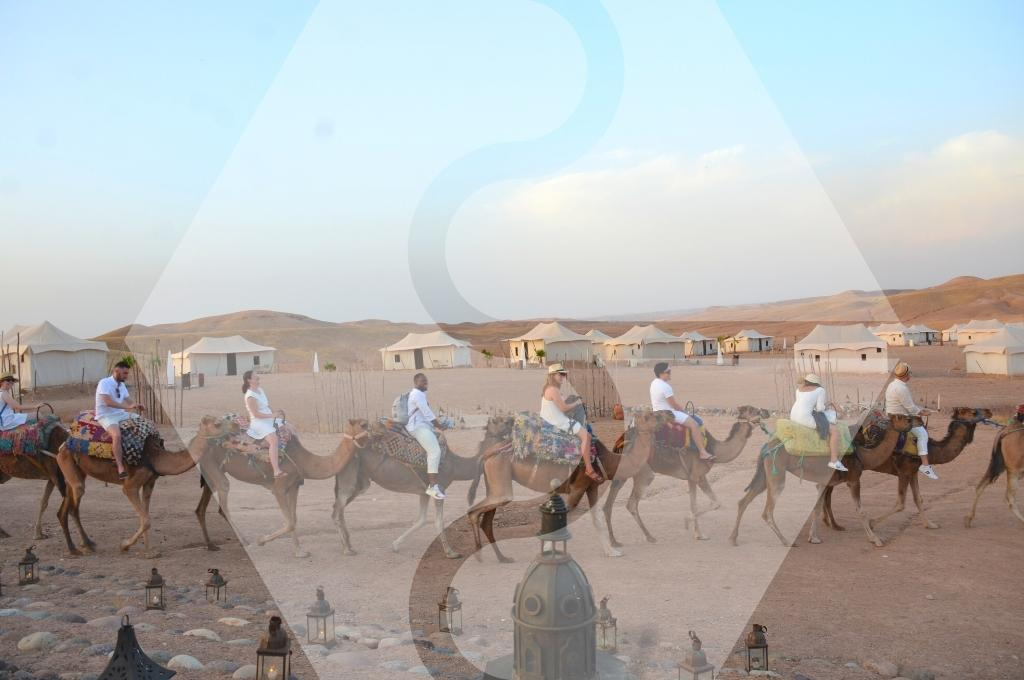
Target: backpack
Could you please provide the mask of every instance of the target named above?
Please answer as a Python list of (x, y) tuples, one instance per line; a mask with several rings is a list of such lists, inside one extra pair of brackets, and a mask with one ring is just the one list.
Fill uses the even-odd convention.
[(409, 392), (405, 392), (396, 397), (392, 405), (392, 420), (402, 425), (407, 424), (410, 416), (409, 411)]

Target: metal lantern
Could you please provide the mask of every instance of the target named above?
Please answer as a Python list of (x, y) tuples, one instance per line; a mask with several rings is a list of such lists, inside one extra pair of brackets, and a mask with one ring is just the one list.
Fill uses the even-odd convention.
[(691, 629), (689, 636), (691, 640), (692, 647), (678, 666), (678, 680), (713, 680), (714, 666), (708, 663), (705, 652), (701, 648), (702, 642)]
[(438, 611), (439, 631), (457, 635), (462, 633), (462, 603), (458, 598), (459, 590), (449, 586), (446, 590), (444, 597), (438, 602)]
[(753, 670), (768, 671), (768, 645), (766, 637), (767, 627), (759, 624), (753, 624), (752, 631), (747, 634), (746, 639), (746, 650), (747, 656), (746, 669), (748, 673)]
[(219, 602), (227, 600), (227, 581), (221, 575), (218, 568), (212, 568), (207, 571), (211, 574), (205, 586), (206, 590), (206, 598), (208, 602)]
[(323, 586), (318, 586), (316, 593), (317, 600), (307, 613), (307, 635), (309, 643), (333, 647), (336, 643), (334, 609), (325, 599)]
[(24, 585), (38, 583), (39, 579), (38, 574), (38, 566), (39, 558), (33, 553), (34, 545), (26, 549), (25, 554), (18, 565), (19, 569), (19, 585)]
[(164, 582), (163, 578), (158, 572), (157, 567), (151, 568), (151, 576), (145, 586), (145, 609), (150, 610), (164, 610), (166, 607), (164, 595)]
[(599, 649), (614, 654), (617, 650), (617, 620), (607, 607), (607, 603), (611, 596), (605, 596), (601, 601), (597, 614), (596, 623), (597, 647)]
[(290, 680), (291, 675), (290, 660), (290, 641), (287, 634), (282, 628), (282, 619), (278, 616), (272, 616), (269, 622), (268, 629), (261, 638), (257, 652), (256, 675), (256, 680)]
[(140, 647), (135, 635), (133, 627), (129, 624), (129, 618), (126, 614), (122, 620), (122, 625), (118, 632), (116, 647), (106, 668), (99, 676), (98, 680), (166, 680), (176, 675), (176, 671), (170, 670), (161, 666), (146, 655)]

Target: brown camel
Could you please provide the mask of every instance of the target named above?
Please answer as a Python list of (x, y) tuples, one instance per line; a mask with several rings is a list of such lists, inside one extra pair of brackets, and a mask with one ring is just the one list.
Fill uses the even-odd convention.
[(1016, 495), (1020, 481), (1024, 475), (1024, 424), (1016, 424), (1008, 427), (1001, 432), (995, 440), (988, 469), (976, 487), (976, 495), (969, 514), (965, 518), (965, 526), (969, 528), (975, 516), (978, 501), (983, 491), (1005, 471), (1007, 475), (1007, 487), (1005, 497), (1011, 513), (1024, 524), (1024, 517), (1016, 502)]
[[(281, 469), (286, 474), (275, 480), (268, 460), (257, 460), (248, 455), (223, 448), (224, 436), (216, 434), (205, 438), (201, 445), (200, 469), (204, 480), (202, 496), (195, 511), (201, 527), (208, 549), (215, 549), (208, 535), (205, 517), (210, 500), (215, 492), (221, 514), (232, 524), (228, 504), (231, 477), (243, 482), (264, 487), (272, 493), (284, 517), (284, 525), (277, 530), (256, 540), (260, 546), (289, 534), (294, 544), (295, 556), (303, 559), (310, 554), (302, 548), (297, 533), (297, 501), (300, 488), (304, 479), (327, 479), (339, 473), (353, 457), (357, 441), (367, 436), (358, 423), (363, 421), (350, 420), (338, 446), (330, 456), (319, 456), (305, 449), (297, 436), (292, 435), (281, 457)], [(236, 527), (236, 532), (243, 544), (247, 541)], [(219, 420), (211, 416), (207, 416), (210, 420)], [(228, 425), (236, 430), (236, 425)]]
[[(581, 472), (582, 463), (571, 471), (566, 465), (534, 458), (518, 459), (511, 455), (490, 453), (484, 455), (483, 464), (487, 495), (483, 500), (471, 507), (467, 513), (473, 526), (478, 558), (481, 545), (480, 533), (481, 529), (491, 544), (500, 562), (511, 562), (500, 552), (493, 533), (493, 521), (496, 510), (513, 501), (513, 481), (537, 492), (550, 493), (553, 481), (562, 480), (567, 473), (569, 478), (561, 483), (557, 491), (567, 496), (566, 501), (570, 510), (576, 508), (585, 495), (588, 499), (591, 515), (606, 554), (611, 557), (621, 556), (622, 552), (611, 544), (603, 514), (598, 507), (600, 481), (596, 482)], [(641, 414), (636, 420), (636, 432), (621, 455), (611, 451), (594, 436), (593, 442), (597, 450), (599, 468), (607, 479), (625, 479), (633, 476), (650, 460), (654, 449), (654, 433), (661, 427), (673, 421), (672, 412), (661, 411)], [(491, 452), (503, 449), (512, 434), (512, 418), (506, 415), (490, 418), (480, 451)], [(475, 496), (477, 481), (470, 488), (470, 498)]]
[[(783, 535), (774, 520), (774, 506), (784, 489), (786, 472), (792, 473), (817, 484), (819, 494), (812, 513), (809, 542), (816, 544), (821, 542), (817, 532), (818, 517), (822, 508), (825, 489), (847, 481), (848, 473), (837, 473), (827, 466), (829, 456), (809, 456), (803, 457), (791, 455), (779, 441), (773, 437), (764, 447), (753, 479), (746, 489), (747, 494), (739, 501), (736, 523), (730, 538), (732, 545), (737, 545), (739, 527), (745, 509), (755, 497), (767, 490), (767, 498), (762, 517), (784, 545), (788, 547), (792, 545)], [(854, 452), (843, 456), (844, 465), (849, 466), (853, 460), (859, 459), (865, 468), (879, 467), (885, 460), (891, 457), (900, 434), (909, 431), (911, 423), (908, 417), (894, 415), (881, 441), (873, 449), (854, 444)], [(850, 492), (868, 538), (874, 545), (881, 547), (884, 543), (874, 532), (861, 504), (858, 485), (850, 484)]]
[[(367, 489), (372, 481), (389, 491), (418, 495), (419, 513), (415, 522), (391, 544), (395, 553), (408, 537), (427, 524), (427, 515), (430, 498), (424, 493), (427, 486), (425, 472), (382, 451), (377, 445), (379, 440), (370, 429), (367, 420), (354, 421), (357, 429), (369, 435), (363, 443), (356, 442), (356, 459), (335, 477), (335, 501), (333, 517), (340, 534), (345, 554), (354, 555), (344, 515), (346, 506)], [(479, 478), (482, 472), (482, 458), (503, 448), (505, 444), (496, 444), (492, 450), (479, 452), (473, 457), (460, 456), (449, 450), (438, 471), (438, 484), (446, 490), (453, 481), (474, 481), (468, 503), (472, 504)], [(447, 557), (457, 559), (462, 556), (450, 546), (444, 531), (443, 500), (435, 500), (435, 526)]]
[[(67, 517), (69, 512), (77, 515), (83, 498), (85, 477), (91, 477), (112, 485), (119, 485), (139, 517), (139, 528), (132, 536), (121, 543), (120, 549), (125, 552), (142, 538), (146, 557), (151, 558), (158, 556), (158, 551), (150, 551), (149, 532), (151, 525), (149, 509), (152, 492), (159, 477), (183, 474), (194, 467), (199, 456), (202, 451), (198, 444), (204, 436), (216, 436), (225, 426), (222, 422), (209, 418), (204, 418), (200, 425), (199, 432), (186, 449), (178, 451), (165, 450), (162, 438), (156, 435), (149, 436), (144, 445), (143, 456), (148, 464), (127, 467), (128, 478), (119, 480), (116, 465), (113, 460), (71, 453), (65, 444), (61, 446), (57, 455), (57, 461), (67, 483), (67, 497), (58, 514), (64, 533), (68, 536)], [(71, 549), (70, 554), (81, 555), (79, 551)]]
[[(713, 465), (708, 462), (700, 460), (695, 446), (691, 445), (687, 450), (670, 450), (658, 447), (649, 463), (641, 468), (633, 478), (632, 491), (626, 505), (648, 542), (655, 543), (656, 539), (646, 527), (639, 513), (639, 503), (657, 473), (688, 481), (690, 500), (690, 515), (686, 520), (687, 529), (692, 525), (694, 539), (707, 540), (699, 525), (699, 516), (722, 507), (706, 478)], [(738, 456), (751, 436), (756, 426), (760, 426), (761, 419), (769, 417), (768, 411), (750, 406), (741, 406), (738, 410), (737, 422), (733, 424), (727, 439), (720, 441), (708, 432), (707, 450), (715, 457), (714, 464), (728, 463)], [(612, 527), (612, 513), (615, 500), (626, 479), (616, 478), (611, 483), (608, 495), (604, 504), (604, 512), (611, 542), (614, 547), (623, 546), (615, 538)], [(703, 510), (697, 510), (697, 493), (698, 486), (712, 502), (711, 506)], [(616, 452), (622, 451), (617, 444)]]
[[(898, 453), (875, 467), (865, 467), (859, 460), (853, 459), (847, 482), (860, 495), (860, 477), (864, 469), (898, 476), (898, 499), (896, 505), (888, 512), (869, 521), (873, 529), (890, 516), (904, 510), (907, 490), (909, 486), (924, 526), (929, 529), (938, 529), (941, 525), (928, 519), (920, 492), (918, 471), (920, 466), (920, 456)], [(992, 415), (991, 410), (966, 407), (957, 407), (952, 410), (952, 415), (945, 438), (938, 441), (929, 438), (929, 462), (934, 465), (949, 463), (958, 457), (965, 447), (971, 443), (978, 423), (988, 421)], [(831, 486), (824, 495), (824, 523), (839, 531), (844, 529), (836, 523), (831, 501)]]

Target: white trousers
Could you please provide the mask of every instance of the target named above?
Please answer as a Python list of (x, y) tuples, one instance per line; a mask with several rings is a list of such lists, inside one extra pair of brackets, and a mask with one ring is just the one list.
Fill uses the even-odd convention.
[(916, 438), (916, 442), (919, 456), (928, 456), (928, 434), (926, 429), (922, 426), (918, 426), (911, 429), (910, 431)]
[(431, 428), (427, 426), (422, 426), (414, 429), (410, 434), (416, 439), (426, 452), (427, 456), (427, 472), (430, 474), (436, 474), (439, 469), (441, 454), (441, 450), (440, 445), (436, 436)]

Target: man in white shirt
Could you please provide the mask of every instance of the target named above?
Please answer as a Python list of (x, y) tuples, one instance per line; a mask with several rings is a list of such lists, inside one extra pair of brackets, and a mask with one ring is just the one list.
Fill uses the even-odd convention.
[(428, 405), (426, 394), (428, 387), (427, 377), (422, 373), (417, 373), (414, 377), (414, 388), (409, 392), (408, 405), (408, 420), (406, 424), (407, 431), (418, 441), (425, 451), (427, 456), (427, 470), (428, 486), (424, 493), (440, 501), (447, 497), (437, 483), (437, 477), (441, 455), (441, 448), (433, 429), (440, 427), (436, 417)]
[(885, 395), (886, 407), (886, 413), (899, 415), (910, 416), (915, 426), (910, 430), (916, 439), (918, 453), (921, 458), (920, 472), (930, 479), (937, 480), (938, 476), (928, 461), (928, 434), (920, 417), (931, 413), (927, 409), (921, 408), (914, 403), (910, 390), (907, 384), (911, 377), (911, 371), (909, 365), (904, 362), (899, 362), (894, 369), (894, 379), (887, 387)]
[(144, 410), (143, 406), (133, 402), (124, 383), (128, 375), (130, 367), (126, 361), (120, 361), (115, 364), (112, 375), (99, 381), (95, 395), (95, 419), (104, 428), (111, 438), (113, 454), (117, 467), (119, 480), (127, 477), (122, 455), (120, 423), (132, 415), (128, 412), (134, 410), (140, 413)]
[(667, 362), (658, 362), (654, 368), (655, 377), (650, 386), (650, 395), (652, 410), (657, 411), (671, 411), (675, 417), (675, 421), (687, 428), (690, 432), (691, 439), (697, 447), (701, 460), (709, 462), (713, 461), (715, 457), (706, 450), (700, 430), (700, 424), (693, 418), (689, 416), (674, 398), (674, 391), (669, 382), (671, 378), (671, 370)]

